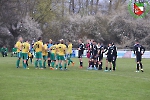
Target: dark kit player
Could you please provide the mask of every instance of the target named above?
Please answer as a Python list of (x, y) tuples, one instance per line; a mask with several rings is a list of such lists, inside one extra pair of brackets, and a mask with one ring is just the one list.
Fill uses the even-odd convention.
[(141, 61), (142, 59), (142, 55), (144, 54), (145, 50), (145, 48), (141, 45), (140, 45), (138, 41), (136, 41), (134, 47), (134, 53), (136, 57), (137, 67), (137, 71), (135, 72), (139, 72), (139, 65), (141, 67), (141, 71), (144, 72), (143, 70), (143, 66)]
[(98, 55), (97, 59), (98, 65), (98, 70), (102, 70), (102, 67), (103, 63), (102, 62), (103, 58), (103, 54), (105, 51), (104, 46), (101, 44), (99, 42), (97, 47), (98, 49)]
[(83, 64), (82, 57), (83, 54), (85, 49), (84, 44), (82, 41), (83, 40), (78, 40), (79, 44), (78, 49), (78, 56), (80, 63), (80, 68), (83, 68)]
[(117, 53), (117, 48), (112, 41), (113, 53), (113, 58), (112, 62), (113, 66), (113, 71), (117, 70), (116, 69), (116, 65)]
[[(107, 56), (106, 61), (106, 67), (105, 71), (110, 71), (111, 71), (112, 67), (113, 55), (113, 48), (111, 43), (109, 43), (106, 53)], [(110, 66), (109, 70), (108, 69), (108, 61)]]
[(87, 69), (92, 69), (97, 70), (97, 58), (98, 54), (97, 56), (98, 53), (97, 44), (94, 40), (91, 46), (90, 55), (91, 53), (90, 57), (91, 55), (90, 59), (91, 58), (89, 61), (89, 68)]

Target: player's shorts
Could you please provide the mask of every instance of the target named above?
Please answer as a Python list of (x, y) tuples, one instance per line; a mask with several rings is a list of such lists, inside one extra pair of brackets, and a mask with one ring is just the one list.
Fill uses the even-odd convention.
[(42, 59), (42, 52), (36, 52), (36, 59)]
[(117, 57), (115, 56), (113, 56), (113, 62), (115, 62)]
[(63, 55), (59, 55), (59, 60), (66, 60), (66, 57)]
[(97, 60), (97, 59), (96, 55), (92, 55), (91, 58), (92, 59)]
[(43, 55), (43, 60), (47, 60), (47, 56), (45, 55)]
[(136, 61), (139, 62), (142, 60), (142, 56), (141, 55), (137, 55), (136, 57)]
[(66, 57), (68, 59), (70, 59), (72, 55), (73, 54), (67, 54)]
[(113, 61), (113, 57), (112, 56), (108, 56), (107, 55), (106, 60), (108, 60), (108, 62), (112, 62)]
[(102, 56), (98, 56), (97, 59), (97, 61), (100, 61), (104, 58)]
[(51, 52), (48, 52), (48, 58), (50, 58), (51, 54)]
[(53, 60), (55, 60), (55, 54), (53, 53), (50, 54), (50, 59)]
[(80, 52), (79, 50), (78, 57), (78, 58), (82, 58), (83, 52)]
[(55, 59), (58, 60), (59, 60), (59, 56), (60, 55), (56, 54)]
[(22, 52), (17, 52), (17, 57), (20, 58), (22, 57)]
[(22, 58), (25, 60), (29, 59), (28, 58), (28, 53), (22, 53)]

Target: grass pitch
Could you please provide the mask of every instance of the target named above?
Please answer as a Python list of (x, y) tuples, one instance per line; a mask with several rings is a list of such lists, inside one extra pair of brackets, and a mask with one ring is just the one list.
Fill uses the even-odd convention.
[[(109, 72), (90, 70), (86, 70), (87, 65), (88, 65), (86, 57), (84, 60), (84, 68), (82, 69), (78, 69), (79, 65), (77, 57), (72, 60), (76, 63), (74, 67), (68, 67), (69, 71), (49, 70), (48, 68), (44, 70), (38, 70), (34, 69), (34, 66), (30, 64), (29, 66), (30, 70), (26, 70), (22, 68), (17, 69), (15, 65), (16, 61), (17, 58), (13, 57), (0, 57), (0, 100), (149, 100), (150, 98), (150, 69), (149, 64), (150, 60), (148, 59), (143, 59), (144, 70), (145, 72), (144, 73), (140, 72), (139, 73), (135, 73), (136, 67), (135, 63), (135, 59), (117, 59), (117, 70), (114, 72)], [(103, 62), (106, 63), (105, 62), (105, 58)], [(103, 67), (105, 67), (105, 64), (104, 65)]]

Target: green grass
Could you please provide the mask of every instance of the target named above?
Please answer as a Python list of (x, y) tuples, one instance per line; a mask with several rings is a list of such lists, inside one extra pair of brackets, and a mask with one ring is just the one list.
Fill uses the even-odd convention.
[[(68, 67), (68, 71), (51, 70), (47, 69), (43, 70), (38, 70), (34, 69), (33, 65), (29, 65), (30, 70), (26, 70), (22, 68), (16, 69), (15, 64), (17, 58), (13, 57), (5, 57), (7, 58), (0, 57), (0, 100), (149, 100), (150, 96), (150, 74), (149, 59), (143, 59), (144, 68), (145, 72), (135, 73), (134, 71), (136, 70), (135, 66), (135, 59), (117, 59), (117, 69), (115, 72), (93, 71), (95, 70), (87, 71), (86, 69), (87, 63), (87, 59), (84, 59), (84, 67), (83, 69), (79, 69), (78, 59), (76, 58), (73, 59), (76, 63), (74, 67)], [(105, 59), (103, 62), (105, 63)]]

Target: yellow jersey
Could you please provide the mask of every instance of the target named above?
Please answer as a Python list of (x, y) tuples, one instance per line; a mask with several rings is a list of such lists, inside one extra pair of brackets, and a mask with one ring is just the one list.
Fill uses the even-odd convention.
[(62, 56), (66, 54), (66, 45), (64, 44), (58, 44), (58, 48), (57, 46), (58, 50), (58, 54)]
[(73, 47), (71, 42), (68, 46), (67, 50), (67, 54), (72, 54), (72, 47)]
[(47, 48), (48, 50), (47, 44), (45, 44), (42, 50), (42, 55), (44, 56), (48, 55), (48, 53)]
[(30, 44), (26, 42), (25, 41), (22, 45), (22, 53), (28, 53), (30, 48)]
[(51, 53), (57, 54), (56, 53), (57, 45), (54, 45), (50, 47), (51, 51)]
[(35, 52), (42, 52), (43, 44), (43, 42), (39, 41), (38, 41), (34, 43), (34, 46)]
[(17, 47), (17, 52), (21, 52), (22, 48), (22, 44), (19, 40), (15, 45), (16, 49)]
[(32, 55), (29, 51), (28, 53), (28, 57), (31, 58), (32, 56)]

